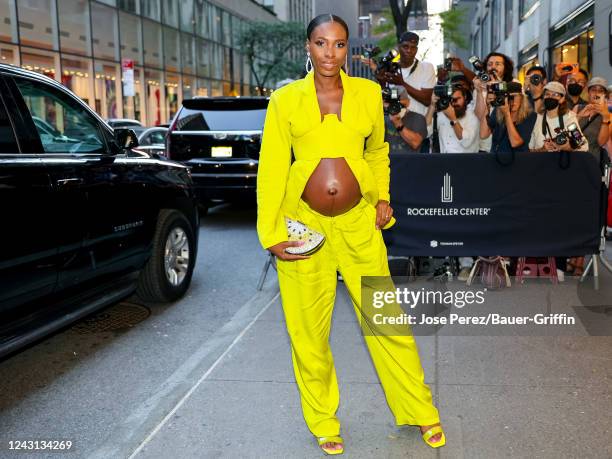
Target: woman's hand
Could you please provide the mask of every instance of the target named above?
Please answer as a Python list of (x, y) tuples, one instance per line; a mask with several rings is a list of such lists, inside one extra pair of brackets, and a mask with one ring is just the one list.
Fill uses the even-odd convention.
[(289, 247), (296, 247), (300, 246), (305, 243), (301, 241), (285, 241), (272, 246), (267, 249), (268, 250), (279, 259), (285, 261), (293, 261), (311, 258), (308, 256), (290, 254), (284, 250)]
[(397, 128), (401, 125), (403, 124), (402, 121), (401, 115), (400, 114), (401, 112), (394, 115), (389, 114), (389, 118), (395, 127)]
[(376, 206), (376, 212), (377, 210), (376, 219), (376, 224), (375, 224), (377, 231), (383, 227), (388, 224), (391, 219), (393, 215), (393, 210), (390, 206), (388, 201), (379, 200)]
[(550, 139), (546, 139), (544, 143), (544, 150), (547, 151), (560, 151), (559, 145), (557, 145), (555, 141)]

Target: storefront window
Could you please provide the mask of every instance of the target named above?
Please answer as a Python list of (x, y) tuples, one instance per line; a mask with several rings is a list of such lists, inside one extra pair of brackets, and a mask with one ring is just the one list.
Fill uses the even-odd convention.
[(144, 16), (157, 21), (160, 21), (160, 0), (142, 0), (142, 12), (143, 16)]
[(30, 0), (27, 2), (21, 2), (18, 9), (19, 20), (20, 40), (22, 45), (46, 49), (55, 50), (59, 50), (58, 36), (57, 17), (55, 9), (55, 2), (51, 0)]
[(15, 3), (14, 0), (2, 0), (0, 3), (0, 41), (7, 42), (17, 43), (17, 27)]
[(210, 77), (211, 59), (211, 44), (202, 39), (198, 38), (197, 41), (197, 63), (196, 72), (198, 76), (203, 77)]
[(204, 97), (209, 96), (210, 92), (210, 81), (205, 79), (198, 78), (197, 81), (196, 95), (202, 97)]
[(145, 93), (146, 102), (147, 126), (159, 126), (165, 118), (164, 114), (162, 113), (164, 105), (162, 100), (163, 96), (161, 88), (161, 72), (152, 70), (145, 69), (145, 81), (146, 95)]
[(185, 99), (189, 99), (193, 97), (194, 85), (194, 80), (192, 77), (188, 76), (183, 76), (182, 78), (182, 82), (183, 100)]
[(0, 44), (0, 62), (4, 64), (8, 64), (18, 66), (20, 65), (19, 58), (19, 52), (17, 46), (1, 43)]
[(62, 0), (57, 2), (58, 8), (60, 35), (60, 44), (62, 52), (87, 56), (91, 55), (90, 17), (89, 16), (89, 2), (86, 0)]
[(59, 70), (60, 66), (59, 53), (22, 47), (21, 50), (21, 65), (23, 68), (43, 74), (53, 79), (60, 81)]
[(118, 25), (117, 10), (92, 2), (91, 7), (92, 21), (93, 29), (92, 33), (93, 37), (93, 47), (94, 57), (101, 59), (119, 60), (118, 33), (119, 28)]
[(558, 63), (563, 62), (578, 63), (580, 68), (587, 70), (591, 74), (592, 68), (591, 55), (589, 50), (592, 45), (592, 41), (594, 37), (594, 32), (592, 28), (573, 39), (561, 45), (554, 48), (552, 52), (552, 62), (553, 66)]
[(165, 106), (166, 120), (168, 121), (172, 119), (178, 110), (179, 106), (180, 82), (179, 75), (174, 73), (166, 73), (165, 84), (164, 83), (165, 93)]
[(95, 61), (95, 78), (94, 82), (95, 92), (95, 111), (105, 119), (114, 118), (119, 118), (123, 117), (123, 111), (121, 105), (118, 104), (121, 82), (120, 67), (117, 63), (109, 62)]
[(121, 44), (121, 59), (132, 59), (134, 63), (140, 65), (143, 63), (142, 52), (141, 19), (130, 14), (120, 12), (119, 18), (120, 20)]
[(195, 38), (191, 35), (183, 33), (181, 35), (181, 48), (182, 68), (184, 73), (195, 74)]
[(162, 32), (160, 24), (149, 20), (143, 20), (143, 39), (146, 46), (144, 49), (144, 59), (145, 65), (157, 68), (162, 68)]
[(220, 81), (213, 80), (211, 83), (211, 96), (221, 96), (223, 95), (223, 91), (222, 82)]
[(143, 89), (144, 85), (144, 74), (141, 67), (134, 67), (134, 88), (135, 96), (123, 97), (123, 117), (137, 120), (146, 125), (147, 123), (143, 111), (143, 107), (145, 106)]
[(118, 4), (119, 8), (123, 9), (130, 12), (137, 14), (140, 14), (140, 0), (118, 0)]
[(91, 60), (79, 57), (62, 55), (62, 75), (61, 80), (62, 84), (68, 88), (89, 105), (93, 108), (95, 108), (93, 93), (93, 77), (89, 77), (93, 75)]
[(163, 23), (173, 27), (178, 28), (179, 26), (178, 0), (163, 0)]
[(196, 28), (196, 33), (201, 36), (205, 38), (211, 38), (212, 22), (212, 8), (210, 4), (203, 0), (196, 0), (195, 10), (196, 22), (195, 20)]
[(222, 32), (223, 44), (231, 46), (232, 42), (231, 41), (232, 37), (231, 30), (232, 26), (230, 14), (224, 10), (222, 13)]
[(179, 34), (177, 30), (167, 27), (163, 27), (164, 49), (164, 55), (165, 69), (176, 72), (180, 70), (179, 49)]
[(194, 27), (194, 0), (179, 0), (180, 22), (180, 26), (181, 30), (188, 32), (193, 32)]

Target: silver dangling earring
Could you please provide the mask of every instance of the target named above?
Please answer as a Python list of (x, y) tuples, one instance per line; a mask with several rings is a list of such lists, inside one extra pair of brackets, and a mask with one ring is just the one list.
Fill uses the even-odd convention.
[(307, 58), (305, 66), (306, 72), (309, 73), (312, 71), (313, 67), (312, 61), (310, 55), (309, 51), (307, 54)]

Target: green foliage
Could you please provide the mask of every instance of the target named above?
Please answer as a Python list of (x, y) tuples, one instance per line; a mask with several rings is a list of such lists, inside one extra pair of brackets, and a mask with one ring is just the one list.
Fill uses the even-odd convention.
[(441, 27), (444, 33), (445, 39), (449, 42), (454, 44), (462, 49), (468, 49), (468, 44), (465, 36), (461, 33), (460, 29), (464, 22), (467, 11), (465, 8), (452, 8), (447, 11), (440, 13), (441, 21)]
[(245, 56), (259, 88), (260, 94), (263, 94), (263, 88), (277, 81), (287, 78), (297, 78), (304, 68), (306, 31), (303, 23), (293, 22), (278, 22), (274, 23), (260, 22), (252, 22), (239, 33), (237, 43), (240, 52)]
[(377, 45), (381, 50), (382, 53), (386, 53), (390, 50), (396, 47), (397, 43), (396, 34), (396, 27), (394, 23), (394, 19), (392, 14), (390, 8), (385, 8), (380, 15), (386, 20), (373, 28), (372, 31), (375, 35), (381, 35)]

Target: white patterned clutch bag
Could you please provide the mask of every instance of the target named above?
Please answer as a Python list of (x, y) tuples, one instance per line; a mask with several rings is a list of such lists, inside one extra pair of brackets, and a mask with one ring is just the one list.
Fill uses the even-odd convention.
[(285, 217), (289, 242), (290, 241), (302, 241), (305, 243), (301, 246), (289, 247), (285, 249), (286, 252), (295, 255), (309, 255), (319, 250), (325, 241), (325, 236), (309, 228), (301, 222)]

